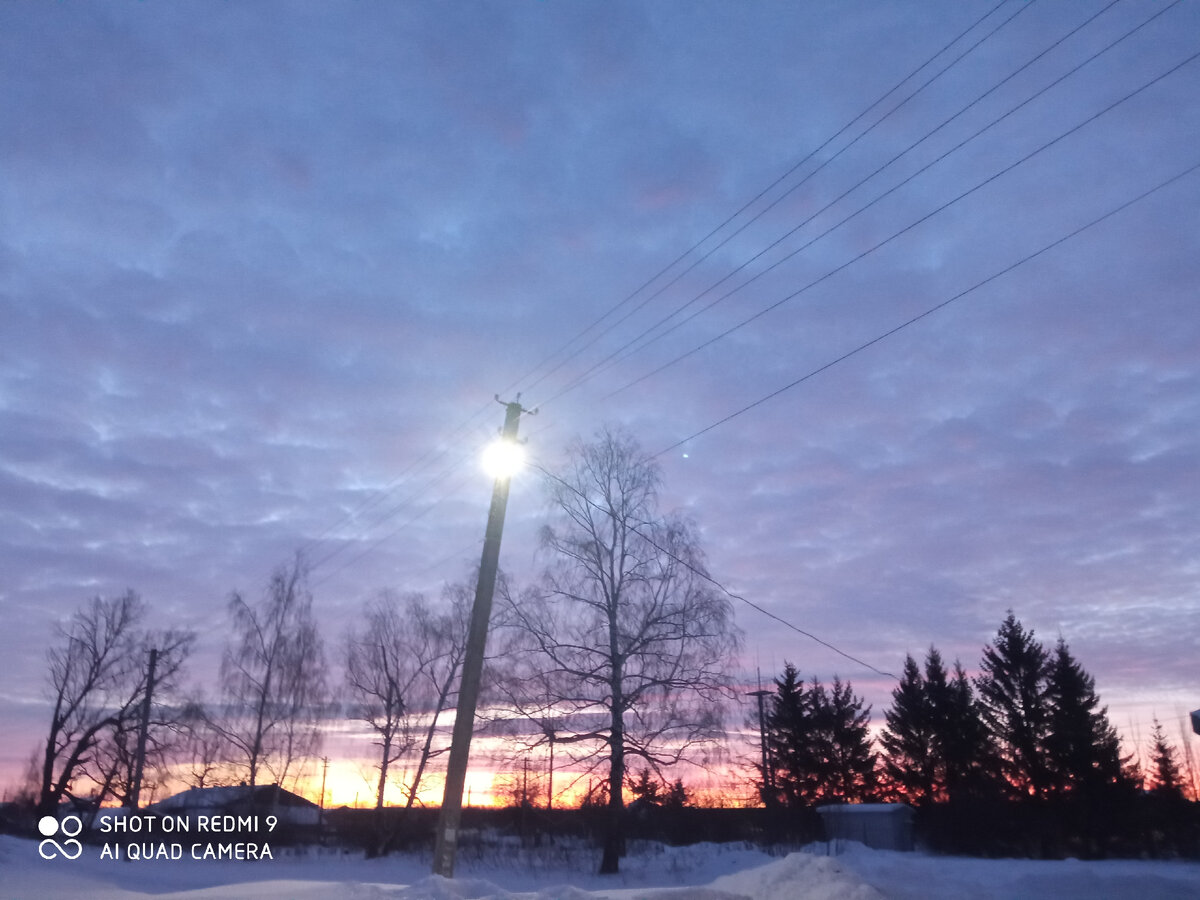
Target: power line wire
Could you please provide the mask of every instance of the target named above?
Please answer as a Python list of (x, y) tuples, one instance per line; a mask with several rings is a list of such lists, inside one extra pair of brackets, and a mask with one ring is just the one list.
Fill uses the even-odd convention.
[(753, 322), (859, 262), (903, 235), (1000, 178), (1094, 122), (1117, 107), (1163, 80), (1200, 57), (1197, 52), (1065, 131), (959, 194), (843, 263), (829, 270), (801, 287), (705, 341), (613, 391), (605, 397), (610, 398), (664, 371), (738, 331)]
[[(760, 613), (827, 648), (841, 656), (882, 676), (896, 679), (894, 674), (880, 669), (842, 650), (833, 644), (799, 627), (778, 615), (769, 611), (745, 597), (730, 590), (707, 572), (662, 546), (651, 537), (639, 529), (637, 525), (631, 525), (631, 529), (655, 548), (717, 588), (729, 597), (745, 604)], [(582, 492), (535, 460), (531, 460), (530, 464), (549, 478), (562, 485), (575, 494), (590, 507), (602, 514), (612, 516), (610, 511), (598, 505)], [(645, 526), (651, 523), (638, 523)]]
[[(789, 178), (914, 77), (1008, 2), (1002, 1), (957, 35), (814, 149), (681, 254), (535, 367), (528, 377), (647, 289)], [(694, 263), (639, 304), (634, 309), (566, 357), (524, 389), (531, 390), (633, 315), (739, 234), (894, 113), (1032, 4), (1026, 2), (1010, 16), (961, 54), (832, 156), (744, 223), (736, 230), (707, 251)], [(561, 395), (561, 392), (537, 405), (542, 406)]]
[[(807, 157), (791, 169), (783, 176), (779, 179), (776, 180), (773, 184), (763, 191), (747, 204), (744, 205), (738, 212), (726, 219), (724, 223), (723, 223), (711, 232), (709, 236), (708, 236), (700, 242), (687, 251), (666, 267), (657, 275), (636, 291), (630, 297), (618, 304), (611, 310), (603, 316), (597, 322), (601, 321), (607, 316), (617, 309), (625, 303), (639, 292), (645, 287), (650, 284), (659, 277), (659, 276), (667, 271), (674, 266), (680, 261), (706, 241), (710, 237), (720, 231), (723, 227), (734, 219), (744, 211), (750, 207), (755, 202), (767, 193), (776, 185), (780, 183), (784, 180), (791, 174), (799, 168), (803, 163), (805, 161), (810, 158), (814, 154), (809, 154), (809, 156)], [(365, 503), (361, 505), (359, 509), (348, 514), (341, 520), (341, 522), (352, 521), (357, 518), (364, 514), (380, 502), (387, 496), (392, 493), (395, 485), (396, 485), (404, 479), (406, 473), (413, 471), (415, 469), (419, 469), (420, 465), (423, 461), (431, 456), (432, 452), (431, 451), (420, 458), (406, 469), (404, 473), (403, 473), (394, 480), (389, 487), (380, 492), (376, 497)], [(997, 30), (1005, 24), (1010, 21), (1021, 11), (1019, 9), (1018, 13), (1015, 13), (994, 29), (978, 41), (970, 48), (958, 57), (940, 72), (927, 81), (919, 88), (912, 94), (907, 98), (895, 107), (888, 113), (882, 118), (878, 121), (883, 121), (883, 118), (885, 118), (893, 112), (900, 106), (909, 99), (926, 86), (933, 80), (938, 77), (961, 59), (968, 53), (972, 50), (989, 37)], [(399, 514), (399, 512), (411, 504), (415, 498), (413, 497), (401, 502), (401, 503), (394, 507), (387, 513), (383, 516), (377, 519), (364, 530), (363, 529), (362, 534), (366, 535), (365, 534), (381, 525), (383, 522), (387, 521), (395, 516)], [(951, 46), (960, 39), (964, 35), (966, 34), (977, 25), (988, 17), (986, 16), (989, 15), (1004, 4), (1002, 3), (993, 8), (989, 13), (979, 20), (968, 29), (961, 35), (954, 40), (947, 44), (945, 48), (937, 54), (930, 58), (931, 59), (914, 71), (914, 75), (931, 62), (946, 49)], [(876, 101), (876, 103), (869, 107), (858, 117), (842, 129), (838, 134), (842, 133), (853, 124), (853, 122), (857, 121), (871, 109), (884, 99), (892, 93), (893, 93), (907, 80), (907, 78), (903, 80), (894, 88), (889, 93), (884, 95), (885, 96), (879, 100), (881, 101)], [(333, 552), (322, 558), (318, 561), (317, 565), (322, 565), (326, 563), (338, 555), (346, 549), (351, 544), (343, 544), (333, 551)], [(478, 416), (488, 407), (485, 405), (481, 410), (477, 412), (462, 423), (455, 431), (456, 434), (464, 430), (470, 423), (470, 422), (479, 417)], [(423, 486), (421, 489), (416, 492), (416, 496), (418, 496), (423, 493), (430, 487), (434, 484), (442, 480), (443, 480), (444, 476), (439, 476), (429, 483)], [(315, 545), (319, 545), (323, 541), (324, 537), (330, 533), (333, 529), (337, 527), (337, 523), (329, 528), (318, 537), (313, 543)], [(856, 142), (864, 135), (877, 125), (880, 122), (877, 122), (865, 131), (863, 132), (850, 143), (847, 147), (852, 145)], [(444, 450), (434, 456), (430, 463), (431, 466), (434, 463), (439, 459), (445, 456), (448, 450)], [(1111, 3), (1098, 13), (1095, 14), (1092, 18), (1088, 20), (1089, 22), (1097, 16), (1109, 8), (1114, 4)], [(594, 327), (597, 323), (593, 323), (593, 324), (584, 329), (580, 334), (585, 334), (589, 330)], [(649, 377), (654, 374), (661, 370), (661, 368), (654, 372), (648, 373), (639, 380)], [(708, 345), (706, 344), (698, 348), (696, 348), (690, 352), (695, 352), (700, 349)], [(823, 147), (825, 146), (834, 139), (832, 138), (825, 142), (822, 146)], [(846, 147), (843, 147), (842, 150), (838, 151), (838, 154), (835, 154), (834, 158), (846, 149)], [(618, 390), (623, 390), (628, 387), (637, 382), (636, 381)], [(815, 172), (806, 176), (805, 181), (812, 177)], [(826, 161), (823, 165), (815, 171), (819, 171), (824, 165), (828, 164), (829, 161)], [(424, 514), (426, 513), (422, 513), (417, 516), (413, 518), (414, 520)], [(672, 365), (679, 360), (675, 360), (667, 365)], [(336, 571), (340, 571), (346, 567), (344, 565)], [(760, 316), (765, 312), (770, 310), (769, 309), (759, 313)], [(772, 206), (779, 201), (778, 199), (771, 204)], [(1076, 31), (1083, 26), (1082, 25), (1075, 28)], [(1061, 43), (1061, 41), (1067, 39), (1064, 37), (1057, 43)], [(375, 546), (380, 542), (376, 541), (372, 546)], [(362, 558), (360, 557), (364, 554), (360, 554), (357, 558), (356, 556), (355, 559)], [(661, 290), (653, 296), (658, 296), (659, 293), (661, 293)], [(789, 192), (795, 189), (795, 185), (793, 188), (789, 189)], [(1051, 48), (1048, 48), (1047, 51), (1043, 51), (1043, 55)], [(542, 378), (544, 379), (547, 376), (543, 375)], [(395, 534), (396, 532), (394, 531), (390, 534)], [(761, 211), (758, 215), (762, 215)], [(757, 255), (761, 257), (761, 253)], [(718, 339), (724, 335), (717, 337)], [(536, 368), (532, 371), (536, 372)], [(910, 74), (909, 78), (913, 77)], [(708, 253), (707, 255), (703, 258), (707, 258)], [(539, 379), (539, 383), (542, 380), (542, 379)], [(562, 392), (560, 394), (555, 396), (560, 396)], [(767, 209), (771, 208), (770, 205)], [(704, 309), (710, 308), (709, 306)], [(1114, 3), (1118, 1), (1114, 0)], [(1070, 33), (1074, 34), (1074, 31)], [(1029, 63), (1025, 64), (1029, 66)], [(1003, 174), (1002, 172), (997, 174)], [(845, 197), (845, 194), (841, 195)], [(919, 224), (919, 222), (913, 224)], [(727, 279), (730, 276), (726, 276)], [(686, 356), (691, 354), (685, 354)], [(520, 381), (516, 382), (520, 384)], [(427, 510), (424, 512), (428, 512), (428, 508)], [(1009, 77), (1012, 78), (1011, 74)], [(992, 90), (996, 89), (994, 87)], [(977, 103), (979, 98), (977, 98)], [(937, 211), (935, 209), (935, 214)], [(739, 233), (740, 231), (742, 229), (739, 229)], [(726, 242), (728, 239), (726, 237)], [(723, 244), (725, 242), (722, 242), (722, 246)], [(789, 299), (788, 297), (784, 299)], [(891, 189), (895, 190), (896, 188)], [(774, 264), (778, 265), (779, 263)], [(740, 286), (744, 287), (745, 285)], [(1087, 24), (1086, 22), (1083, 24)], [(814, 151), (814, 153), (816, 152), (818, 151)], [(910, 178), (912, 177), (914, 176), (910, 176)], [(908, 226), (911, 228), (912, 226)], [(761, 275), (762, 273), (758, 273)], [(576, 354), (577, 356), (578, 350)], [(837, 135), (833, 136), (836, 137)], [(861, 212), (862, 210), (858, 211)], [(758, 216), (754, 217), (757, 218)], [(1175, 1), (1178, 2), (1178, 0)], [(1165, 12), (1165, 10), (1162, 11)], [(857, 213), (854, 214), (857, 215)], [(1176, 4), (1171, 4), (1174, 5)], [(1011, 115), (1011, 110), (1010, 113)], [(881, 170), (876, 170), (879, 171)], [(745, 263), (743, 266), (744, 267)], [(690, 267), (689, 270), (690, 272)], [(757, 277), (759, 276), (754, 276)], [(726, 279), (721, 279), (724, 280)], [(723, 299), (725, 298), (720, 298)]]
[[(1025, 4), (966, 49), (837, 151), (705, 253), (666, 284), (582, 348), (586, 349), (654, 300), (737, 236), (856, 145), (869, 134), (1028, 8), (1032, 4)], [(1002, 6), (1002, 2), (961, 33), (857, 116), (837, 131), (701, 241), (670, 265), (675, 265), (827, 147), (883, 101)], [(538, 405), (544, 406), (562, 397), (609, 367), (615, 357), (743, 269), (798, 229), (794, 229), (746, 261), (682, 306), (646, 328), (639, 334), (577, 376), (564, 387)], [(643, 347), (670, 332), (671, 328), (647, 342)], [(628, 357), (631, 353), (620, 357), (616, 363)], [(552, 372), (560, 368), (568, 360), (564, 360)], [(548, 372), (535, 385), (552, 373)], [(1110, 6), (1121, 0), (1112, 0)]]
[(995, 272), (968, 288), (869, 340), (836, 358), (806, 373), (793, 381), (654, 454), (658, 457), (675, 449), (702, 435), (723, 425), (884, 340), (926, 318), (1028, 262), (1044, 254), (1196, 171), (1200, 166), (1198, 162), (1065, 235)]
[(745, 597), (730, 590), (706, 572), (686, 561), (660, 545), (635, 526), (631, 529), (653, 546), (713, 585), (731, 598), (738, 600), (771, 619), (831, 650), (839, 655), (880, 675), (894, 679), (898, 678), (894, 674), (880, 669), (842, 650), (836, 646), (797, 626), (789, 621), (757, 604)]
[[(403, 530), (426, 516), (464, 486), (470, 479), (474, 473), (468, 470), (435, 500), (409, 517), (396, 527), (372, 541), (359, 551), (336, 568), (329, 571), (321, 578), (314, 582), (315, 587), (327, 582), (367, 556), (383, 543), (393, 538)], [(426, 483), (421, 490), (422, 494), (445, 481), (457, 471), (462, 472), (460, 465), (456, 464), (447, 467), (435, 478)], [(386, 515), (373, 524), (372, 529), (377, 528), (412, 505), (420, 494), (405, 500)], [(343, 552), (354, 545), (349, 541), (342, 544), (330, 554), (313, 564), (313, 568), (326, 565)]]
[[(1008, 0), (1001, 1), (977, 19), (816, 148), (805, 156), (690, 247), (507, 388), (504, 393), (510, 393), (554, 359), (643, 292), (771, 192), (903, 86), (1006, 4)], [(607, 329), (570, 354), (534, 381), (526, 389), (537, 385), (662, 293), (685, 274), (759, 218), (858, 141), (1028, 7), (1023, 3), (1015, 12), (981, 38), (816, 169), (708, 251), (697, 261)], [(357, 521), (395, 492), (404, 481), (427, 465), (432, 466), (445, 456), (448, 450), (428, 451), (407, 467), (383, 488), (335, 521), (302, 547), (302, 552), (311, 553), (341, 526)], [(486, 404), (454, 428), (446, 442), (449, 446), (490, 406)], [(364, 535), (399, 513), (410, 501), (404, 501), (357, 533)], [(342, 553), (349, 544), (344, 543), (312, 564), (314, 568), (326, 564)], [(420, 495), (429, 485), (419, 485), (416, 494)]]
[[(432, 466), (450, 452), (450, 448), (456, 445), (472, 423), (491, 407), (489, 402), (458, 424), (444, 441), (441, 451), (431, 448), (407, 466), (383, 487), (375, 490), (369, 495), (301, 547), (301, 553), (310, 554), (324, 543), (335, 530), (354, 522), (384, 501), (389, 496), (396, 492), (409, 477), (426, 466)], [(336, 550), (311, 565), (321, 565), (338, 554), (341, 550)], [(382, 520), (378, 520), (368, 528), (374, 528)]]
[[(768, 274), (948, 157), (1121, 42), (1183, 0), (1178, 0), (1156, 12), (1147, 19), (978, 131), (818, 235), (688, 316), (655, 334), (652, 333), (752, 264), (944, 128), (1095, 20), (1122, 0), (1113, 0), (1109, 4), (1066, 33), (921, 137), (772, 242), (686, 302), (679, 306), (580, 375), (549, 400), (557, 399), (604, 371), (629, 359)], [(620, 388), (606, 396), (611, 397), (625, 388)]]

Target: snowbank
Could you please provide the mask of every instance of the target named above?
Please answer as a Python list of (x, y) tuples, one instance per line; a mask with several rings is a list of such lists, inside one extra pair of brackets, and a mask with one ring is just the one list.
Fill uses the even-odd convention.
[(42, 860), (36, 841), (0, 836), (0, 900), (278, 900), (648, 900), (963, 900), (1194, 900), (1200, 896), (1200, 862), (984, 860), (871, 850), (856, 844), (816, 845), (778, 860), (746, 846), (706, 845), (678, 848), (649, 845), (624, 861), (622, 875), (602, 878), (567, 855), (539, 867), (517, 854), (459, 862), (459, 877), (449, 880), (429, 875), (427, 859), (398, 856), (378, 861), (327, 851), (280, 857), (269, 862), (166, 860), (140, 862), (102, 860), (91, 846), (76, 860)]
[(712, 884), (712, 889), (759, 900), (791, 900), (802, 897), (806, 900), (883, 900), (884, 895), (847, 870), (836, 858), (798, 851), (777, 862), (718, 878)]

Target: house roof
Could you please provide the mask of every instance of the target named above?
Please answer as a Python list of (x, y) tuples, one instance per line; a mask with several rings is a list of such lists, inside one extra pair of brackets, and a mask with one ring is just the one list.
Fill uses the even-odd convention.
[(237, 785), (217, 787), (192, 788), (174, 795), (152, 805), (149, 809), (159, 811), (210, 809), (219, 809), (248, 804), (253, 801), (256, 805), (315, 808), (316, 804), (277, 785)]

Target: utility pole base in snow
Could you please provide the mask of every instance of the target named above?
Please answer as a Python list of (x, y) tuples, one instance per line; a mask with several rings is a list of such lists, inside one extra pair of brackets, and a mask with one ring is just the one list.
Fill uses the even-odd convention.
[(440, 828), (436, 836), (434, 858), (433, 873), (446, 878), (452, 878), (454, 874), (454, 867), (456, 851), (457, 828)]
[[(447, 770), (446, 783), (435, 839), (433, 874), (453, 878), (456, 847), (470, 746), (477, 703), (488, 628), (498, 567), (499, 553), (510, 483), (509, 474), (498, 474), (495, 480), (483, 547), (478, 583), (470, 620)], [(525, 411), (518, 402), (504, 403), (506, 415), (500, 441), (515, 445), (520, 417)]]

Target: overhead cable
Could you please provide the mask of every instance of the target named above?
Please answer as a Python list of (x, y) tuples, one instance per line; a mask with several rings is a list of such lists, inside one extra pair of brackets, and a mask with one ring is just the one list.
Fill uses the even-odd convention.
[[(895, 674), (880, 669), (842, 650), (835, 645), (794, 624), (745, 597), (730, 590), (704, 570), (661, 545), (636, 525), (631, 525), (631, 529), (652, 546), (709, 583), (731, 598), (740, 601), (760, 613), (825, 647), (841, 656), (882, 676), (895, 679)], [(575, 487), (536, 461), (530, 461), (532, 465), (546, 476), (574, 493), (587, 505), (602, 514), (612, 516), (610, 511), (598, 505)]]
[[(531, 370), (529, 377), (656, 282), (789, 178), (914, 77), (1008, 2), (1002, 1), (957, 35), (863, 110), (690, 247)], [(640, 303), (631, 311), (563, 359), (524, 388), (532, 389), (660, 295), (690, 271), (784, 199), (949, 70), (1032, 4), (1023, 3), (1015, 12), (977, 41), (799, 182), (786, 191), (707, 251), (695, 262)], [(560, 392), (538, 405), (543, 405), (560, 396)]]
[(848, 260), (714, 336), (654, 369), (610, 392), (606, 397), (612, 397), (664, 371), (738, 331), (753, 322), (859, 262), (900, 237), (963, 200), (1089, 125), (1119, 106), (1183, 68), (1200, 57), (1198, 51), (1092, 115), (947, 201)]
[[(1120, 43), (1182, 1), (1178, 0), (1154, 12), (1151, 16), (1116, 39), (979, 130), (816, 236), (696, 311), (666, 328), (661, 328), (738, 273), (750, 266), (856, 190), (877, 176), (1084, 28), (1121, 0), (1114, 0), (1056, 40), (911, 144), (776, 239), (687, 301), (680, 305), (581, 374), (546, 402), (559, 398), (611, 367), (625, 361), (746, 288), (757, 280), (773, 271), (950, 156)], [(611, 396), (638, 382), (635, 381), (606, 395)], [(647, 378), (661, 370), (656, 370), (642, 377)]]
[[(801, 179), (792, 185), (749, 219), (702, 255), (670, 281), (661, 287), (632, 310), (587, 344), (583, 349), (593, 344), (606, 334), (610, 332), (679, 281), (718, 250), (725, 246), (747, 228), (771, 210), (839, 158), (875, 129), (945, 74), (1029, 7), (1030, 4), (1025, 4), (962, 52), (941, 69), (930, 77), (847, 143), (837, 150)], [(811, 217), (803, 224), (793, 229), (773, 243), (757, 253), (700, 293), (684, 304), (646, 328), (640, 333), (578, 375), (558, 391), (540, 403), (543, 407), (569, 393), (612, 365), (625, 359), (646, 346), (674, 330), (678, 325), (671, 328), (649, 339), (629, 353), (624, 353), (627, 349), (641, 341), (652, 332), (706, 295), (743, 269), (754, 262), (809, 221)], [(931, 63), (935, 59), (960, 40), (1003, 4), (1000, 4), (951, 41), (919, 67), (895, 85), (889, 92), (866, 108), (857, 116), (832, 135), (797, 163), (782, 176), (761, 192), (749, 203), (715, 229), (701, 241), (663, 270), (665, 272), (697, 248), (784, 180), (789, 177), (803, 165), (812, 159), (892, 94), (899, 90), (902, 85)], [(568, 360), (564, 360), (550, 372), (559, 369)], [(552, 373), (548, 372), (535, 385)], [(1110, 7), (1121, 0), (1112, 0)], [(726, 294), (720, 299), (724, 299), (730, 294)], [(693, 316), (683, 321), (690, 321)]]
[(657, 457), (674, 450), (790, 390), (810, 379), (926, 318), (1012, 271), (1046, 253), (1200, 169), (1198, 162), (1119, 205), (1065, 235), (995, 272), (964, 290), (824, 364), (698, 431), (666, 447), (653, 455)]

